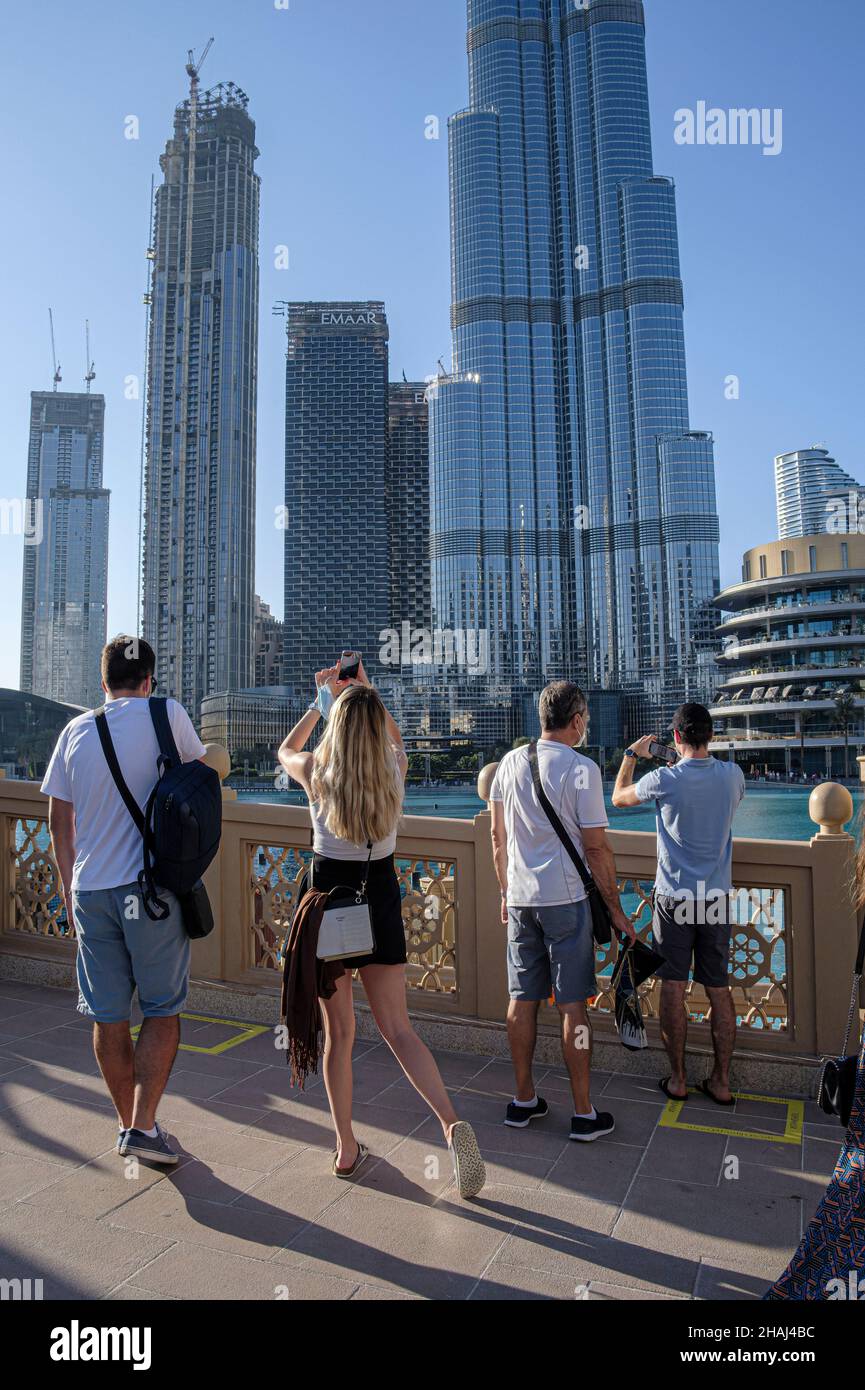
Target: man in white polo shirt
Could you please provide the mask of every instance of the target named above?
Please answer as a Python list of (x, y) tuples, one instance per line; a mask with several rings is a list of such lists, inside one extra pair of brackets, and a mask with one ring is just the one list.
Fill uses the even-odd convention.
[[(562, 1051), (572, 1087), (574, 1106), (569, 1138), (587, 1143), (613, 1131), (613, 1116), (595, 1111), (590, 1098), (591, 1034), (585, 1002), (596, 994), (594, 944), (591, 914), (581, 877), (535, 794), (528, 748), (522, 746), (506, 754), (497, 769), (490, 794), (493, 852), (502, 898), (502, 923), (508, 926), (508, 967), (509, 987), (508, 1032), (517, 1090), (507, 1109), (505, 1124), (520, 1128), (547, 1114), (547, 1103), (535, 1093), (532, 1069), (540, 1002), (553, 995), (562, 1020)], [(581, 689), (569, 681), (557, 681), (544, 688), (538, 705), (542, 735), (536, 747), (542, 788), (611, 911), (614, 930), (633, 940), (636, 932), (620, 905), (613, 856), (607, 840), (607, 818), (599, 767), (576, 749), (585, 742), (588, 725), (587, 702)]]
[[(171, 907), (165, 920), (155, 921), (146, 916), (137, 880), (143, 865), (143, 839), (118, 790), (101, 747), (94, 711), (73, 719), (60, 734), (41, 788), (49, 797), (49, 827), (68, 914), (76, 929), (79, 1012), (94, 1020), (94, 1051), (118, 1114), (117, 1151), (166, 1165), (178, 1162), (155, 1113), (172, 1068), (180, 1038), (179, 1018), (188, 990), (190, 949), (177, 898), (163, 888), (160, 895)], [(102, 686), (106, 693), (105, 716), (123, 778), (142, 811), (157, 780), (158, 741), (147, 702), (155, 687), (153, 650), (144, 640), (121, 636), (106, 644), (101, 657)], [(169, 698), (166, 711), (182, 762), (204, 757), (206, 750), (183, 707)], [(136, 988), (144, 1022), (134, 1048), (130, 1031), (130, 1007)]]

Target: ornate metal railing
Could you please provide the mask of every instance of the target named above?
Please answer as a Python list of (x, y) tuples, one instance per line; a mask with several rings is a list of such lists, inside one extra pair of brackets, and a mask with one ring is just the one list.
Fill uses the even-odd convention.
[[(456, 882), (456, 867), (453, 859), (397, 857), (396, 863), (402, 899), (402, 911), (408, 961), (407, 980), (410, 993), (458, 994)], [(287, 933), (311, 859), (311, 850), (298, 845), (247, 845), (250, 863), (249, 882), (253, 905), (251, 928), (254, 939), (254, 968), (281, 971)]]

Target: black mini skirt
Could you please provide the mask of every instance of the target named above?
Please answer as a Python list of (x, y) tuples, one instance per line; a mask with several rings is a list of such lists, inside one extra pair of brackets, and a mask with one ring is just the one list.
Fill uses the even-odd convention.
[[(375, 946), (373, 953), (341, 961), (345, 968), (352, 970), (371, 965), (402, 965), (407, 961), (400, 886), (395, 867), (393, 854), (384, 858), (370, 861), (367, 876), (367, 896)], [(313, 886), (317, 891), (328, 892), (341, 885), (353, 890), (360, 886), (367, 871), (366, 860), (346, 860), (327, 858), (316, 853), (313, 858)]]

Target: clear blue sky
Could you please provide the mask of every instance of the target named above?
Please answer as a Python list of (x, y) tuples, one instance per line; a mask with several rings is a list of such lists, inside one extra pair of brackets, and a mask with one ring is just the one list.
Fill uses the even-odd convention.
[[(54, 309), (64, 389), (82, 389), (85, 319), (90, 317), (97, 389), (106, 395), (105, 484), (112, 489), (108, 632), (135, 626), (140, 403), (124, 400), (124, 378), (143, 369), (143, 308), (149, 184), (186, 84), (185, 51), (216, 38), (202, 75), (205, 85), (233, 79), (248, 92), (257, 129), (262, 183), (257, 588), (279, 614), (282, 607), (282, 534), (273, 528), (273, 513), (283, 496), (283, 331), (269, 310), (276, 299), (384, 298), (391, 324), (391, 376), (424, 377), (450, 352), (446, 117), (466, 104), (465, 0), (293, 0), (281, 11), (269, 0), (81, 0), (9, 6), (4, 15), (4, 189), (0, 297), (3, 309), (0, 497), (20, 496), (25, 485), (29, 391), (51, 385), (47, 305)], [(646, 0), (655, 169), (677, 180), (692, 424), (715, 432), (724, 583), (738, 577), (741, 550), (775, 535), (771, 459), (779, 451), (824, 441), (842, 464), (865, 482), (863, 446), (861, 79), (865, 5), (848, 0)], [(782, 107), (784, 151), (773, 159), (750, 147), (679, 146), (673, 141), (674, 111), (703, 101), (721, 107)], [(0, 534), (0, 685), (18, 685), (22, 541)], [(732, 373), (741, 379), (740, 400), (725, 400), (724, 381)], [(290, 270), (274, 269), (273, 247), (290, 246)], [(442, 120), (439, 142), (423, 137), (429, 114)], [(124, 139), (124, 119), (139, 117), (140, 140)]]

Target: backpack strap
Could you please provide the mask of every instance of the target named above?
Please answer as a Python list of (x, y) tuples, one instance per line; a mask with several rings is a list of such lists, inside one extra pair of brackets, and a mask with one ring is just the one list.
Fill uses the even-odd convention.
[(180, 766), (182, 760), (176, 745), (167, 710), (167, 697), (157, 696), (150, 696), (148, 702), (151, 718), (160, 748), (160, 758), (158, 764), (160, 774), (168, 766)]
[(106, 710), (104, 706), (94, 712), (97, 731), (105, 758), (118, 791), (140, 834), (144, 834), (145, 822), (144, 815), (131, 793), (123, 777), (107, 723)]
[[(107, 723), (105, 706), (94, 712), (97, 731), (105, 758), (119, 793), (144, 842), (144, 868), (139, 875), (138, 882), (147, 916), (154, 920), (164, 920), (170, 913), (170, 906), (158, 897), (151, 874), (148, 870), (147, 839), (147, 820), (131, 793), (123, 777)], [(153, 799), (153, 792), (148, 802), (148, 813), (150, 813)]]

